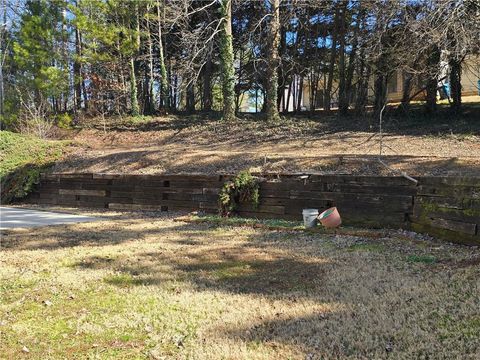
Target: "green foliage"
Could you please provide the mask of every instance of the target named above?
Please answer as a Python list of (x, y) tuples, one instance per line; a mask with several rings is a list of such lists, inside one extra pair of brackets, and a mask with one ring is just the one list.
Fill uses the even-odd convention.
[(62, 27), (58, 24), (62, 24), (62, 16), (61, 1), (26, 1), (26, 9), (21, 18), (19, 29), (13, 44), (13, 54), (15, 63), (19, 70), (17, 82), (18, 86), (34, 92), (37, 103), (42, 95), (45, 98), (52, 96), (58, 96), (68, 90), (68, 62), (63, 53), (61, 48), (65, 38)]
[(410, 262), (419, 263), (432, 264), (436, 262), (437, 260), (434, 256), (428, 255), (412, 255), (407, 257), (407, 261)]
[(41, 172), (45, 171), (52, 164), (62, 156), (65, 144), (67, 143), (59, 141), (48, 141), (29, 136), (22, 135), (6, 131), (0, 131), (0, 168), (1, 190), (1, 199), (2, 203), (6, 203), (12, 200), (25, 197), (39, 181)]
[(220, 214), (223, 216), (228, 216), (237, 209), (238, 205), (242, 203), (251, 203), (255, 208), (258, 207), (259, 201), (259, 179), (251, 175), (249, 171), (246, 170), (241, 172), (231, 181), (226, 182), (221, 189), (219, 196)]
[(63, 129), (70, 129), (72, 126), (73, 119), (72, 116), (67, 113), (62, 113), (64, 114), (59, 114), (55, 117), (55, 121), (57, 126)]
[(130, 116), (126, 118), (125, 117), (124, 123), (130, 125), (146, 124), (151, 122), (155, 119), (151, 116), (143, 115), (138, 115), (136, 116)]

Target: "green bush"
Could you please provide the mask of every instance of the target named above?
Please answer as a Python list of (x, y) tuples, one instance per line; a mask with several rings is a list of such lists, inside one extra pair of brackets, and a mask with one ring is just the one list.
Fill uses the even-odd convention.
[(62, 113), (64, 114), (60, 114), (56, 115), (55, 120), (56, 124), (59, 128), (66, 129), (70, 129), (72, 126), (73, 120), (72, 116), (67, 113)]
[(250, 171), (242, 171), (231, 181), (226, 182), (221, 189), (219, 196), (220, 214), (223, 216), (228, 216), (235, 211), (240, 203), (247, 203), (249, 202), (253, 204), (255, 208), (258, 207), (259, 201), (259, 179), (251, 175)]

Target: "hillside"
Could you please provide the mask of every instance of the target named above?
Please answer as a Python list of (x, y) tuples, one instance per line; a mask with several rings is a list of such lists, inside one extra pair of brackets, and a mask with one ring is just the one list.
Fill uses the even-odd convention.
[(39, 139), (31, 136), (23, 135), (6, 131), (0, 131), (0, 168), (1, 190), (1, 199), (3, 204), (14, 198), (20, 198), (26, 195), (34, 184), (38, 181), (41, 172), (46, 171), (57, 161), (61, 159), (66, 149), (67, 141), (45, 140)]
[[(286, 119), (280, 124), (268, 123), (255, 118), (246, 118), (230, 123), (198, 117), (170, 116), (143, 119), (140, 123), (127, 119), (110, 119), (107, 124), (87, 125), (64, 136), (79, 144), (69, 157), (55, 166), (56, 172), (97, 172), (146, 174), (165, 173), (233, 173), (246, 168), (261, 172), (308, 172), (366, 174), (396, 174), (377, 162), (380, 145), (380, 137), (377, 132), (377, 124), (348, 118), (341, 120), (334, 116), (320, 119), (303, 117)], [(476, 119), (453, 122), (443, 119), (416, 124), (400, 123), (393, 120), (387, 122), (383, 139), (383, 159), (394, 169), (404, 171), (412, 175), (454, 175), (459, 174), (480, 176), (480, 133)]]

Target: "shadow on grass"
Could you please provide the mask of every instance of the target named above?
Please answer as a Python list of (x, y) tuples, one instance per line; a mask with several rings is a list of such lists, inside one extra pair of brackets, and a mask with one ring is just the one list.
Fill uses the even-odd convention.
[(89, 246), (96, 247), (121, 244), (125, 242), (139, 240), (151, 235), (158, 235), (160, 238), (167, 233), (174, 231), (180, 231), (189, 224), (176, 223), (171, 226), (163, 228), (154, 227), (147, 229), (129, 227), (138, 217), (134, 216), (132, 219), (116, 220), (114, 225), (110, 224), (110, 220), (63, 225), (58, 225), (27, 229), (17, 232), (6, 231), (2, 233), (2, 242), (1, 247), (5, 250), (52, 250), (82, 246)]
[[(301, 349), (303, 353), (321, 354), (325, 350), (324, 358), (354, 356), (360, 354), (365, 357), (386, 358), (391, 332), (377, 323), (394, 325), (395, 301), (402, 301), (402, 296), (416, 296), (414, 302), (403, 303), (405, 318), (411, 317), (415, 301), (422, 301), (425, 291), (439, 291), (436, 287), (428, 287), (429, 273), (407, 271), (397, 268), (380, 259), (385, 255), (376, 246), (353, 247), (358, 261), (351, 263), (355, 255), (348, 251), (318, 251), (318, 240), (328, 240), (329, 235), (296, 234), (254, 230), (243, 233), (241, 241), (228, 241), (238, 234), (235, 230), (204, 224), (174, 223), (164, 228), (132, 229), (106, 224), (95, 229), (99, 233), (105, 232), (97, 243), (92, 243), (91, 233), (77, 225), (73, 228), (65, 227), (71, 234), (55, 231), (49, 235), (55, 239), (57, 247), (70, 246), (98, 246), (144, 240), (149, 241), (147, 247), (102, 255), (86, 252), (87, 256), (69, 266), (77, 270), (107, 270), (108, 275), (101, 280), (105, 284), (120, 288), (148, 286), (156, 287), (167, 286), (191, 289), (198, 292), (221, 293), (231, 298), (227, 299), (241, 308), (243, 299), (230, 297), (239, 294), (251, 295), (262, 301), (274, 302), (282, 299), (278, 313), (266, 318), (250, 313), (248, 308), (244, 309), (247, 319), (254, 317), (254, 322), (238, 320), (237, 324), (227, 323), (221, 336), (253, 343), (278, 343)], [(25, 249), (51, 250), (56, 248), (39, 246), (43, 234)], [(374, 305), (380, 301), (388, 301), (393, 294), (391, 306), (378, 311)], [(287, 314), (282, 315), (282, 306), (299, 307)], [(366, 254), (367, 250), (378, 256), (374, 265)], [(364, 347), (364, 336), (376, 337)], [(68, 241), (72, 236), (72, 230), (77, 238), (73, 243)], [(108, 237), (121, 232), (121, 237), (114, 239)], [(23, 249), (22, 245), (8, 249)], [(352, 313), (352, 304), (355, 309), (358, 314)], [(386, 304), (378, 303), (379, 308)], [(155, 246), (161, 243), (161, 249)]]

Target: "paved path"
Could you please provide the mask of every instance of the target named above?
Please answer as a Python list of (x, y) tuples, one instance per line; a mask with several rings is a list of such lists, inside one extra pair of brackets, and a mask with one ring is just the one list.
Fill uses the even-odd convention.
[(0, 206), (0, 230), (19, 228), (26, 228), (53, 225), (76, 223), (101, 220), (99, 218), (70, 214), (45, 211), (41, 211), (29, 209), (8, 207)]

